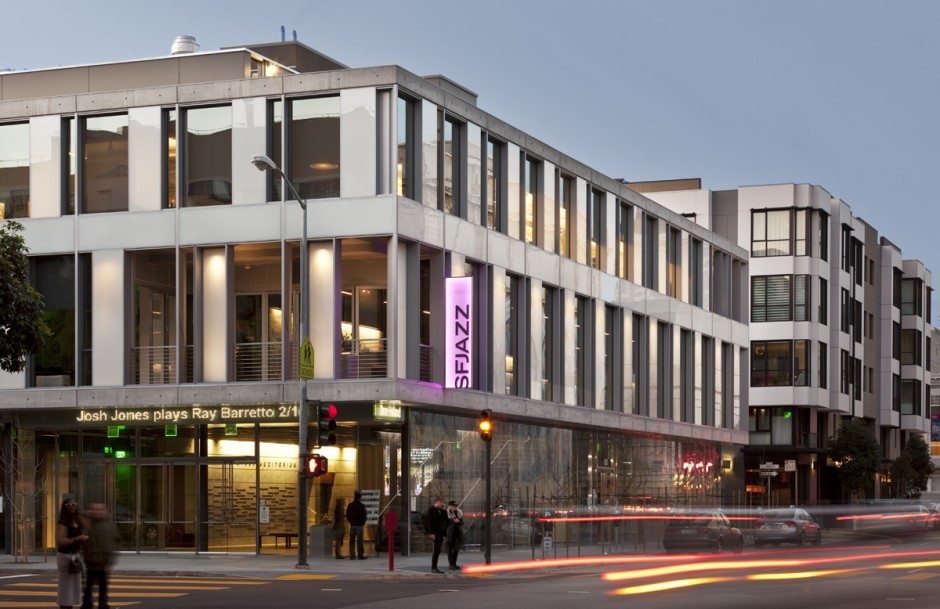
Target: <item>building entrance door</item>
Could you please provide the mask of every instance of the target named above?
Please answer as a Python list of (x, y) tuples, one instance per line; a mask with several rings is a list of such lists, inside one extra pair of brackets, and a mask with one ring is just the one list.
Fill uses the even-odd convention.
[(207, 545), (206, 550), (213, 552), (256, 552), (257, 502), (256, 487), (256, 477), (257, 467), (254, 459), (226, 459), (224, 460), (213, 460), (204, 466), (206, 482), (206, 515), (205, 526)]

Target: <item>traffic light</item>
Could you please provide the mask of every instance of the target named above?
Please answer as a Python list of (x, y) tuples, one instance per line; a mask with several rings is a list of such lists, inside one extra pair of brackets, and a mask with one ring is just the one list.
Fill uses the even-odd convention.
[(318, 477), (328, 472), (328, 460), (326, 457), (316, 454), (304, 456), (304, 474), (308, 477)]
[(491, 412), (488, 410), (482, 410), (478, 424), (479, 431), (482, 440), (487, 442), (491, 440), (493, 428), (493, 425), (491, 417)]
[(331, 403), (317, 402), (318, 428), (318, 446), (330, 446), (336, 444), (336, 439), (335, 432), (337, 425), (335, 419), (338, 412), (336, 405)]

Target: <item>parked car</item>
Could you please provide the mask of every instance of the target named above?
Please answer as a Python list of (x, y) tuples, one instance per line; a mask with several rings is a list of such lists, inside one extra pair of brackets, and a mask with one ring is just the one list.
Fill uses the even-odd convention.
[(821, 526), (805, 510), (798, 508), (792, 508), (765, 512), (754, 530), (754, 544), (757, 548), (769, 543), (778, 546), (782, 543), (794, 543), (798, 545), (803, 545), (810, 542), (818, 546), (822, 540)]
[(940, 502), (933, 502), (925, 504), (929, 512), (929, 522), (931, 530), (940, 530)]
[(665, 527), (663, 542), (664, 549), (668, 552), (683, 550), (693, 551), (698, 550), (720, 552), (727, 550), (738, 553), (742, 551), (744, 543), (742, 532), (733, 526), (727, 517), (719, 510), (688, 514), (686, 518), (674, 521)]

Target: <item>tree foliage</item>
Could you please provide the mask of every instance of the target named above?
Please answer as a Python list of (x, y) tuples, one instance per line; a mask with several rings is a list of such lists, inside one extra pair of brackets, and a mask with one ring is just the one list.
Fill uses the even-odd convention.
[(892, 463), (890, 471), (892, 482), (897, 490), (898, 497), (919, 497), (922, 491), (926, 490), (929, 478), (934, 473), (934, 466), (931, 459), (929, 446), (920, 434), (913, 434), (908, 439), (904, 449), (896, 460)]
[(839, 474), (845, 491), (852, 495), (859, 495), (872, 484), (880, 466), (880, 452), (878, 444), (865, 422), (861, 419), (854, 419), (841, 426), (836, 434), (829, 442), (829, 457), (839, 464)]
[(16, 222), (8, 221), (0, 225), (0, 369), (10, 372), (18, 372), (24, 369), (27, 354), (38, 351), (49, 332), (42, 318), (43, 302), (41, 295), (29, 283), (27, 249), (22, 233), (22, 225)]

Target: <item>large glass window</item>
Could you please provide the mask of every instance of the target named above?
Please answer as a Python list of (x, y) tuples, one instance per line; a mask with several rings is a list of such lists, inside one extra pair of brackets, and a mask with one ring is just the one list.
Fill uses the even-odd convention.
[(820, 388), (825, 389), (827, 388), (828, 365), (828, 347), (826, 343), (820, 342), (819, 344), (818, 365), (818, 384)]
[(827, 325), (828, 319), (828, 280), (821, 278), (819, 280), (819, 322), (823, 325)]
[(689, 280), (689, 303), (699, 307), (703, 306), (703, 282), (704, 278), (703, 263), (703, 243), (700, 239), (690, 239), (690, 257)]
[(546, 401), (554, 401), (555, 363), (554, 349), (556, 344), (555, 335), (555, 327), (553, 321), (556, 317), (554, 312), (556, 297), (556, 289), (548, 286), (543, 285), (542, 294), (543, 331), (542, 340), (542, 399)]
[(794, 282), (793, 305), (793, 321), (811, 321), (810, 314), (810, 306), (811, 302), (810, 293), (810, 275), (794, 275)]
[(792, 368), (791, 341), (756, 341), (751, 343), (752, 366), (751, 381), (751, 387), (757, 387), (788, 386), (792, 384), (791, 372)]
[(559, 174), (558, 189), (558, 223), (559, 255), (567, 257), (571, 257), (570, 239), (571, 231), (571, 221), (573, 213), (574, 197), (574, 178), (563, 174)]
[[(268, 155), (277, 166), (283, 168), (284, 112), (284, 102), (280, 100), (269, 101), (267, 110), (269, 128), (268, 135)], [(274, 172), (267, 172), (268, 188), (268, 199), (272, 201), (281, 201), (283, 185), (281, 178)]]
[(679, 230), (670, 227), (667, 233), (666, 272), (666, 295), (676, 298), (679, 296), (679, 264), (681, 253), (681, 234)]
[(410, 99), (399, 97), (397, 101), (397, 195), (415, 199), (416, 186), (415, 173), (415, 113), (414, 109), (415, 103)]
[(523, 176), (522, 183), (524, 199), (524, 212), (522, 232), (526, 243), (539, 244), (540, 240), (538, 232), (540, 207), (538, 181), (539, 170), (541, 162), (535, 158), (525, 155), (523, 165)]
[(577, 295), (575, 314), (575, 362), (576, 404), (584, 407), (587, 403), (587, 381), (586, 377), (587, 371), (587, 331), (588, 313), (589, 300)]
[(668, 419), (672, 418), (674, 394), (673, 378), (673, 330), (671, 325), (663, 322), (657, 322), (657, 412), (655, 416)]
[(849, 395), (849, 391), (851, 383), (851, 377), (852, 373), (851, 366), (852, 366), (850, 356), (847, 350), (841, 349), (840, 374), (840, 393), (844, 395)]
[(901, 283), (901, 313), (904, 315), (917, 315), (919, 316), (923, 314), (922, 287), (922, 282), (917, 279), (903, 279)]
[(76, 208), (77, 168), (78, 162), (78, 121), (72, 116), (62, 118), (61, 129), (62, 138), (61, 157), (62, 203), (61, 207), (63, 215), (74, 215)]
[(921, 365), (922, 359), (922, 351), (921, 347), (922, 341), (922, 333), (914, 329), (902, 329), (901, 334), (901, 356), (900, 360), (902, 365)]
[(623, 279), (628, 279), (632, 278), (631, 265), (630, 247), (632, 243), (633, 219), (633, 207), (621, 201), (618, 206), (617, 237), (617, 276)]
[(130, 384), (172, 384), (177, 382), (176, 317), (176, 255), (172, 249), (133, 252), (129, 256), (133, 285), (133, 305), (134, 323), (130, 362)]
[(167, 208), (177, 208), (177, 110), (168, 109), (163, 111), (162, 123), (163, 129), (163, 206)]
[(29, 217), (29, 202), (30, 198), (29, 183), (30, 162), (29, 157), (29, 127), (28, 123), (0, 125), (0, 219), (25, 218)]
[(503, 143), (490, 137), (486, 137), (486, 159), (485, 208), (486, 212), (485, 225), (490, 229), (496, 231), (502, 230), (501, 221), (503, 204), (502, 199), (503, 176), (502, 165)]
[(603, 245), (604, 206), (605, 198), (605, 192), (589, 187), (590, 205), (588, 217), (588, 259), (591, 267), (601, 269), (601, 249)]
[(841, 305), (840, 307), (841, 311), (840, 328), (842, 332), (848, 334), (850, 329), (851, 303), (848, 291), (844, 287), (841, 290)]
[(445, 115), (442, 126), (443, 135), (441, 139), (442, 169), (443, 208), (446, 213), (459, 216), (461, 212), (462, 172), (462, 129), (463, 125), (451, 117)]
[(791, 312), (791, 275), (777, 275), (775, 276), (756, 276), (752, 278), (751, 301), (751, 322), (762, 322), (789, 321), (793, 318)]
[(620, 309), (613, 307), (605, 306), (604, 361), (604, 385), (602, 393), (604, 397), (604, 409), (622, 411), (622, 404), (616, 404), (615, 396), (621, 393), (616, 390), (617, 380), (620, 376), (615, 365), (618, 360), (617, 354), (618, 336), (618, 319), (620, 315)]
[(88, 117), (83, 119), (84, 129), (82, 140), (82, 213), (91, 213), (127, 211), (128, 207), (128, 117), (126, 113), (121, 115)]
[(305, 198), (327, 198), (340, 196), (340, 97), (335, 95), (315, 98), (290, 100), (290, 165), (289, 177), (301, 196)]
[(900, 390), (900, 411), (902, 415), (921, 415), (921, 400), (922, 393), (920, 381), (914, 380), (902, 380)]
[(519, 395), (517, 370), (520, 363), (518, 359), (519, 355), (519, 311), (518, 304), (520, 293), (520, 279), (512, 275), (506, 275), (504, 303), (505, 313), (505, 377), (506, 395)]
[(754, 257), (777, 256), (783, 256), (790, 255), (791, 249), (791, 240), (790, 223), (791, 209), (762, 211), (754, 211), (752, 215), (752, 246), (751, 250)]
[(819, 256), (823, 261), (828, 261), (829, 249), (829, 215), (820, 211), (819, 214)]
[(76, 385), (75, 344), (76, 329), (75, 290), (75, 260), (73, 255), (59, 255), (57, 256), (38, 256), (31, 259), (31, 277), (33, 285), (43, 297), (44, 307), (42, 314), (43, 320), (51, 332), (42, 346), (33, 356), (30, 368), (30, 386), (37, 387), (64, 386)]
[(642, 262), (643, 278), (643, 286), (653, 290), (658, 290), (658, 218), (647, 214), (644, 219), (643, 230), (643, 258)]
[(810, 216), (806, 209), (797, 209), (794, 214), (795, 218), (794, 245), (794, 255), (799, 256), (809, 255), (809, 251), (808, 246), (809, 242), (808, 237), (810, 230), (809, 222)]
[(634, 314), (632, 318), (632, 363), (631, 372), (633, 391), (633, 413), (646, 416), (649, 412), (648, 395), (648, 342), (647, 338), (648, 330), (647, 320), (642, 316)]
[(228, 204), (232, 203), (232, 114), (231, 105), (218, 107), (194, 108), (185, 110), (186, 125), (185, 158), (186, 207), (196, 207)]
[(794, 386), (809, 386), (810, 372), (809, 362), (810, 352), (810, 341), (806, 340), (794, 340)]

